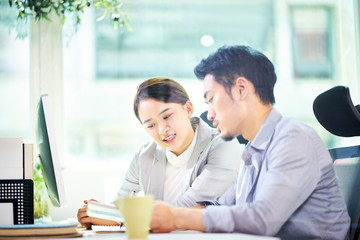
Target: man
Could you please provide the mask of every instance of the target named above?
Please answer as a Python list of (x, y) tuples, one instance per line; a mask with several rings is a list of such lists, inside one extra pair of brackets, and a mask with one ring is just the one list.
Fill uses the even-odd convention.
[(245, 46), (221, 47), (217, 52), (202, 61), (195, 69), (196, 76), (204, 81), (204, 97), (208, 105), (208, 118), (227, 141), (241, 134), (249, 142), (243, 152), (238, 181), (214, 202), (216, 206), (209, 206), (203, 209), (172, 207), (161, 202), (155, 202), (151, 227), (154, 232), (166, 232), (178, 229), (189, 229), (210, 232), (236, 232), (274, 236), (284, 239), (345, 239), (349, 228), (350, 220), (335, 176), (331, 158), (326, 147), (314, 130), (299, 122), (285, 118), (273, 107), (275, 100), (273, 93), (276, 77), (273, 65), (268, 58), (261, 53)]

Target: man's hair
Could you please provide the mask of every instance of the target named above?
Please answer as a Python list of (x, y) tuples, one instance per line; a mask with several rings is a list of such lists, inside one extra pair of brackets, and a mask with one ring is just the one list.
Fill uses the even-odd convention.
[(230, 47), (223, 46), (203, 60), (195, 67), (194, 72), (197, 78), (202, 79), (208, 74), (210, 74), (214, 76), (216, 82), (222, 85), (231, 97), (231, 88), (234, 84), (236, 79), (239, 77), (243, 77), (252, 82), (255, 88), (255, 93), (259, 96), (261, 101), (266, 104), (270, 103), (275, 104), (275, 99), (273, 91), (276, 80), (276, 76), (273, 64), (265, 55), (247, 46), (228, 46)]
[(138, 86), (137, 91), (134, 98), (134, 112), (139, 121), (141, 122), (139, 115), (138, 109), (139, 103), (143, 100), (151, 98), (162, 102), (169, 103), (178, 103), (184, 106), (186, 102), (190, 100), (188, 95), (185, 89), (176, 81), (169, 78), (161, 77), (154, 77), (146, 80)]

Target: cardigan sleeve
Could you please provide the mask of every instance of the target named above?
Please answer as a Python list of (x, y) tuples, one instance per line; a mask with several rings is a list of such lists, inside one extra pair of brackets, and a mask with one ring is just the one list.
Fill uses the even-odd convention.
[(114, 199), (114, 202), (118, 197), (125, 196), (129, 196), (132, 191), (140, 192), (139, 191), (143, 190), (140, 181), (141, 169), (140, 156), (143, 151), (149, 144), (150, 143), (143, 145), (135, 154), (126, 173), (124, 178), (118, 191)]
[(220, 136), (216, 136), (202, 153), (199, 158), (198, 163), (200, 163), (200, 167), (195, 170), (196, 178), (190, 185), (183, 195), (182, 198), (172, 204), (176, 206), (187, 207), (197, 205), (198, 201), (212, 200), (221, 195), (236, 181), (241, 158), (242, 148), (236, 139), (229, 141), (224, 141)]

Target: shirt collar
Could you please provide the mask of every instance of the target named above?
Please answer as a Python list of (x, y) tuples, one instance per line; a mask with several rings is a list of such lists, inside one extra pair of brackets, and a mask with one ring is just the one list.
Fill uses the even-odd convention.
[(183, 153), (178, 156), (175, 155), (175, 154), (168, 150), (166, 150), (166, 155), (168, 162), (174, 166), (175, 167), (181, 167), (185, 165), (188, 161), (194, 149), (197, 137), (198, 129), (196, 129), (194, 137), (190, 145)]
[(250, 161), (250, 157), (256, 152), (261, 151), (266, 149), (270, 142), (275, 129), (277, 124), (281, 120), (282, 116), (279, 111), (274, 108), (273, 108), (259, 130), (254, 139), (252, 142), (249, 142), (244, 150), (242, 157), (245, 162)]

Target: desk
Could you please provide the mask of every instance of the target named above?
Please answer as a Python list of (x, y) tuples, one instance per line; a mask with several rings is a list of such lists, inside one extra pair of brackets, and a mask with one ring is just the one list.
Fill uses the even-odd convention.
[[(191, 240), (280, 240), (279, 238), (259, 236), (250, 235), (246, 234), (240, 234), (236, 233), (232, 234), (220, 233), (203, 233), (195, 231), (174, 231), (170, 233), (162, 233), (158, 234), (154, 233), (150, 233), (147, 240), (184, 240), (182, 239)], [(92, 239), (115, 240), (126, 240), (126, 233), (95, 233), (90, 230), (85, 231), (81, 231), (85, 234), (82, 238), (74, 238), (79, 240), (86, 239)], [(61, 240), (67, 240), (62, 238)]]

